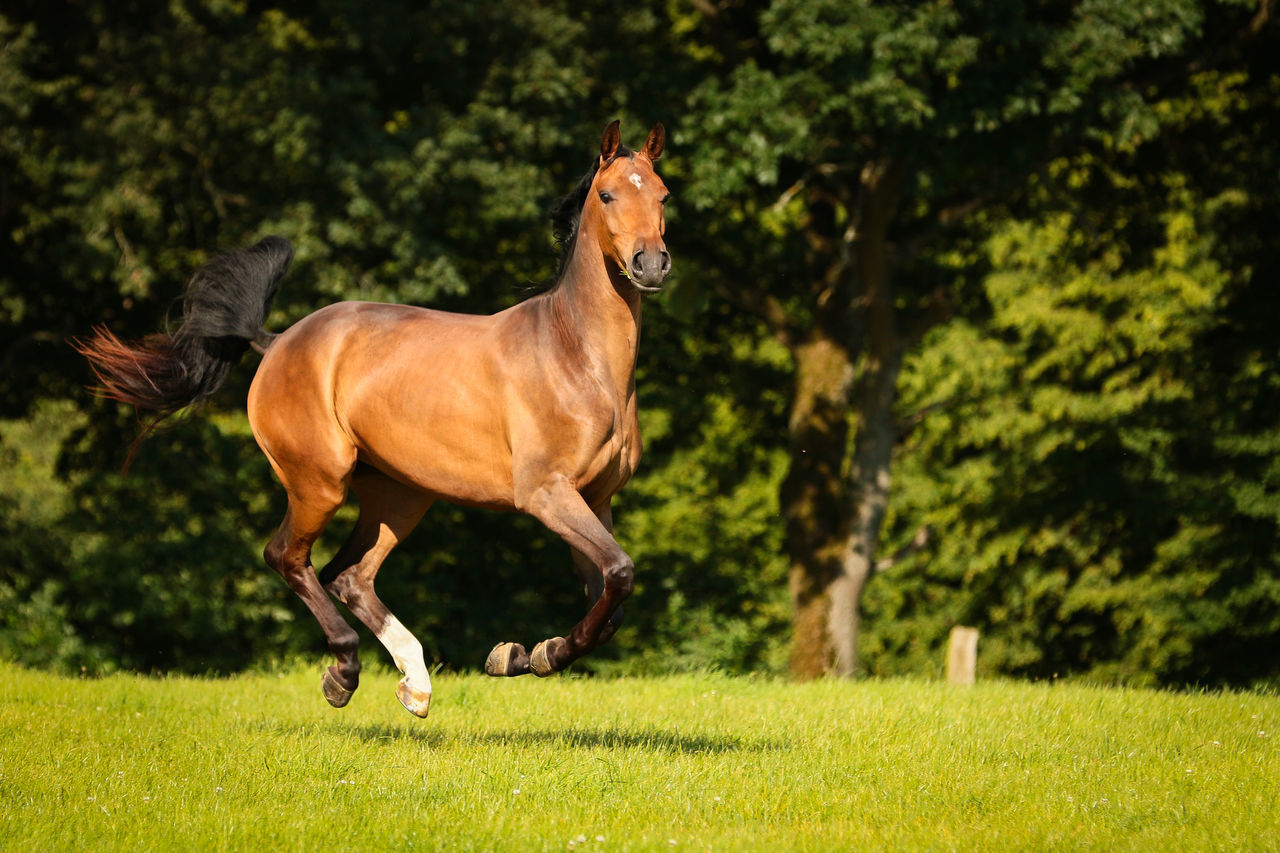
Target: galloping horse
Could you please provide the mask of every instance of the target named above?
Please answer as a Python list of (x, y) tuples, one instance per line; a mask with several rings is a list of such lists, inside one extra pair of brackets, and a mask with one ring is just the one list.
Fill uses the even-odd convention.
[[(395, 692), (406, 710), (427, 716), (432, 688), (421, 645), (379, 599), (373, 586), (380, 564), (438, 498), (472, 506), (528, 512), (567, 542), (591, 603), (585, 617), (565, 636), (542, 640), (529, 653), (520, 643), (500, 643), (489, 653), (485, 671), (495, 676), (555, 674), (611, 637), (621, 621), (620, 604), (633, 590), (634, 564), (612, 536), (611, 499), (633, 474), (641, 455), (634, 376), (643, 294), (659, 292), (671, 265), (664, 243), (666, 187), (652, 168), (664, 149), (665, 129), (656, 124), (638, 153), (622, 146), (617, 121), (605, 128), (598, 160), (556, 211), (564, 249), (554, 287), (493, 316), (471, 316), (392, 304), (342, 302), (317, 310), (277, 336), (263, 329), (266, 312), (293, 255), (288, 242), (276, 237), (216, 258), (194, 275), (183, 296), (183, 322), (177, 331), (126, 344), (101, 327), (77, 348), (90, 359), (104, 396), (167, 416), (213, 392), (250, 345), (264, 354), (248, 394), (248, 415), (254, 436), (288, 494), (285, 518), (263, 556), (306, 604), (321, 625), (337, 662), (322, 674), (322, 692), (333, 707), (344, 707), (359, 684), (358, 635), (341, 616), (326, 589), (375, 633), (404, 675)], [(311, 561), (312, 546), (351, 490), (359, 498), (359, 518), (348, 540), (317, 576)]]

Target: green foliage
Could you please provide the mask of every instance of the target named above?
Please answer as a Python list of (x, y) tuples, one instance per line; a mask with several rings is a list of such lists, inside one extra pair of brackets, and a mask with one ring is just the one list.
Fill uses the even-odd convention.
[[(65, 404), (42, 404), (31, 420), (3, 424), (0, 446), (9, 460), (0, 515), (5, 544), (0, 552), (0, 594), (6, 603), (0, 629), (0, 655), (25, 663), (100, 671), (121, 667), (145, 671), (174, 668), (197, 671), (237, 669), (256, 652), (272, 649), (278, 655), (304, 647), (309, 635), (292, 627), (293, 612), (282, 605), (278, 579), (263, 570), (260, 553), (273, 521), (269, 492), (270, 472), (253, 447), (244, 416), (191, 419), (163, 435), (137, 458), (133, 473), (78, 473), (59, 477), (55, 457), (65, 441), (73, 454), (86, 437), (86, 420)], [(208, 466), (192, 477), (190, 460), (199, 458)]]
[(708, 74), (690, 100), (704, 126), (694, 140), (698, 160), (714, 167), (700, 172), (694, 185), (696, 203), (709, 206), (763, 191), (765, 200), (794, 181), (834, 188), (854, 182), (866, 161), (885, 155), (909, 161), (914, 172), (908, 189), (913, 197), (902, 213), (904, 229), (929, 222), (934, 206), (954, 204), (979, 188), (1013, 187), (1053, 148), (1078, 143), (1081, 131), (1133, 135), (1149, 124), (1150, 105), (1125, 77), (1179, 51), (1202, 32), (1204, 3), (1176, 0), (1137, 10), (1121, 2), (1083, 2), (1062, 8), (1012, 2), (975, 4), (835, 2), (831, 0), (789, 0), (773, 3), (759, 15), (758, 50), (720, 74)]
[[(1189, 342), (1214, 323), (1213, 308), (1226, 278), (1208, 261), (1200, 235), (1183, 231), (1184, 219), (1171, 222), (1160, 265), (1129, 275), (1117, 268), (1114, 254), (1079, 267), (1062, 264), (1083, 241), (1078, 224), (1063, 214), (1044, 223), (1012, 225), (991, 242), (993, 272), (984, 282), (992, 313), (984, 333), (957, 322), (934, 336), (905, 381), (907, 407), (943, 406), (914, 435), (911, 453), (930, 468), (908, 474), (932, 480), (927, 489), (905, 481), (903, 507), (922, 499), (919, 520), (939, 531), (938, 578), (970, 593), (954, 619), (979, 618), (989, 630), (982, 656), (993, 668), (1046, 676), (1137, 655), (1122, 674), (1133, 677), (1167, 671), (1174, 648), (1142, 633), (1156, 619), (1152, 607), (1173, 606), (1175, 592), (1148, 574), (1147, 559), (1177, 524), (1160, 505), (1183, 408), (1192, 401), (1192, 389), (1186, 379)], [(1182, 587), (1195, 572), (1175, 572), (1169, 580)], [(933, 376), (946, 376), (949, 381), (934, 386)]]
[[(902, 451), (903, 499), (896, 510), (898, 535), (923, 522), (934, 529), (938, 543), (926, 560), (894, 571), (873, 593), (875, 667), (894, 669), (904, 657), (929, 670), (950, 624), (964, 621), (984, 628), (983, 664), (994, 670), (1044, 677), (1078, 672), (1109, 681), (1221, 683), (1274, 679), (1280, 623), (1275, 540), (1277, 529), (1276, 408), (1270, 367), (1276, 351), (1270, 320), (1274, 299), (1236, 254), (1265, 216), (1240, 227), (1242, 209), (1275, 209), (1277, 198), (1271, 186), (1251, 185), (1246, 172), (1188, 175), (1169, 171), (1168, 150), (1183, 150), (1229, 121), (1251, 122), (1275, 82), (1212, 74), (1193, 80), (1190, 94), (1156, 105), (1178, 142), (1128, 146), (1052, 166), (1043, 215), (1007, 224), (989, 243), (990, 273), (982, 280), (988, 316), (938, 329), (912, 362), (904, 380), (903, 410), (930, 411)], [(1270, 267), (1269, 251), (1252, 256)]]
[(20, 578), (13, 584), (0, 580), (0, 641), (0, 659), (19, 662), (29, 665), (64, 670), (73, 668), (89, 658), (84, 641), (77, 635), (68, 618), (67, 607), (59, 601), (61, 589), (56, 582), (48, 580), (33, 590), (24, 579)]
[[(34, 601), (6, 617), (15, 625), (14, 655), (31, 663), (42, 659), (27, 640), (39, 626), (69, 626), (110, 664), (134, 668), (229, 669), (259, 657), (322, 645), (303, 608), (261, 561), (261, 548), (283, 511), (278, 490), (245, 427), (241, 402), (252, 368), (240, 372), (211, 408), (146, 442), (127, 478), (116, 473), (138, 424), (113, 406), (89, 406), (81, 388), (88, 373), (61, 341), (101, 321), (127, 337), (154, 330), (186, 276), (212, 251), (275, 231), (294, 241), (299, 253), (270, 323), (276, 328), (337, 298), (383, 299), (473, 310), (501, 308), (550, 276), (555, 258), (542, 212), (590, 163), (596, 136), (625, 64), (591, 47), (596, 34), (566, 7), (468, 7), (446, 16), (402, 4), (373, 9), (341, 1), (251, 13), (239, 3), (141, 3), (128, 7), (90, 3), (81, 18), (33, 4), (4, 26), (1, 158), (6, 184), (0, 199), (0, 285), (5, 365), (0, 394), (2, 411), (20, 416), (42, 397), (70, 397), (92, 412), (73, 434), (62, 428), (34, 437), (48, 456), (65, 440), (63, 459), (15, 482), (19, 503), (38, 489), (57, 490), (57, 502), (33, 524), (21, 508), (0, 507), (6, 526), (48, 538), (3, 561), (6, 596)], [(527, 521), (488, 517), (439, 508), (387, 572), (384, 592), (407, 607), (406, 622), (433, 636), (432, 656), (460, 664), (478, 662), (519, 611), (525, 630), (555, 634), (580, 613), (564, 550)], [(495, 578), (514, 592), (508, 609), (475, 615), (478, 590), (490, 591)], [(615, 33), (640, 42), (657, 24), (653, 15), (635, 14)], [(340, 526), (323, 544), (331, 552), (343, 534)]]
[(66, 488), (55, 478), (55, 456), (67, 419), (74, 416), (69, 405), (44, 405), (30, 421), (0, 421), (0, 659), (65, 670), (91, 666), (96, 670), (109, 662), (76, 631), (64, 593), (71, 552), (58, 529), (70, 505)]
[[(774, 342), (752, 340), (728, 312), (723, 312), (718, 330), (699, 338), (689, 326), (664, 322), (649, 327), (644, 369), (640, 373), (642, 430), (647, 443), (642, 471), (617, 499), (618, 538), (637, 563), (637, 593), (627, 608), (627, 625), (612, 643), (625, 671), (669, 672), (675, 670), (782, 671), (788, 612), (778, 492), (786, 461), (778, 440), (787, 403), (779, 388), (788, 365), (785, 351)], [(681, 363), (721, 363), (729, 368), (715, 375), (681, 372)], [(619, 667), (592, 661), (590, 668), (608, 671)]]
[[(687, 195), (715, 218), (713, 241), (742, 248), (753, 275), (745, 286), (730, 275), (709, 282), (798, 347), (816, 338), (839, 341), (849, 382), (827, 384), (826, 395), (861, 408), (848, 419), (854, 442), (830, 441), (821, 461), (792, 456), (793, 495), (831, 495), (828, 507), (787, 508), (803, 553), (790, 554), (805, 599), (821, 598), (840, 569), (814, 553), (874, 554), (879, 490), (887, 489), (889, 458), (870, 437), (886, 435), (894, 391), (881, 393), (871, 384), (932, 326), (951, 318), (927, 344), (951, 353), (924, 352), (910, 364), (896, 409), (904, 421), (946, 405), (897, 457), (917, 466), (896, 482), (900, 498), (887, 544), (906, 544), (923, 523), (972, 543), (967, 550), (934, 554), (962, 578), (975, 571), (987, 579), (964, 606), (995, 620), (990, 599), (1023, 564), (1018, 534), (1042, 531), (1039, 513), (1051, 513), (1055, 535), (1038, 544), (1066, 574), (1119, 572), (1111, 563), (1121, 558), (1136, 576), (1152, 568), (1141, 556), (1111, 554), (1112, 528), (1148, 520), (1136, 503), (1150, 476), (1129, 474), (1123, 455), (1141, 455), (1157, 477), (1191, 482), (1158, 455), (1185, 446), (1193, 427), (1175, 411), (1198, 395), (1197, 349), (1222, 323), (1223, 294), (1237, 266), (1222, 256), (1216, 227), (1204, 210), (1228, 198), (1219, 190), (1186, 186), (1196, 160), (1214, 160), (1201, 129), (1194, 144), (1177, 143), (1174, 113), (1192, 108), (1197, 69), (1247, 67), (1261, 57), (1242, 55), (1267, 21), (1265, 10), (1251, 22), (1237, 7), (1183, 0), (1141, 6), (1104, 0), (1050, 6), (1020, 3), (878, 3), (778, 0), (705, 62), (724, 64), (704, 77), (689, 99), (701, 125), (692, 145), (701, 164)], [(1047, 610), (1017, 601), (997, 617), (1024, 632), (1010, 652), (988, 643), (992, 667), (1016, 673), (1089, 669), (1108, 677), (1203, 678), (1204, 664), (1170, 644), (1132, 660), (1107, 620), (1068, 627), (1078, 647), (1039, 634)], [(877, 625), (869, 646), (875, 671), (893, 671), (902, 654), (924, 669), (958, 610), (934, 610), (942, 594), (931, 587), (904, 604), (902, 589), (887, 589), (867, 607)], [(839, 429), (815, 407), (793, 411), (793, 447), (802, 455)], [(1023, 504), (1026, 478), (1050, 482), (1024, 528), (999, 517), (1006, 502)], [(822, 628), (796, 628), (805, 669), (828, 667)], [(1092, 448), (1103, 477), (1081, 480), (1078, 447)], [(1169, 525), (1190, 493), (1174, 489), (1161, 522)], [(967, 527), (938, 527), (966, 505), (974, 508)], [(1096, 185), (1144, 187), (1121, 201)], [(1053, 462), (1076, 475), (1072, 485), (1056, 483)], [(1274, 637), (1272, 618), (1260, 614), (1258, 637)], [(1132, 546), (1153, 552), (1163, 530)], [(872, 529), (829, 521), (842, 512)], [(1109, 608), (1092, 599), (1071, 608)], [(1172, 151), (1196, 154), (1170, 164)]]
[[(615, 508), (619, 538), (639, 565), (625, 628), (587, 667), (596, 671), (781, 670), (788, 610), (781, 482), (787, 474), (795, 363), (786, 349), (820, 326), (848, 343), (854, 377), (865, 328), (853, 323), (861, 174), (882, 157), (906, 164), (891, 240), (895, 313), (904, 346), (941, 319), (906, 362), (896, 407), (903, 433), (883, 551), (892, 552), (928, 524), (934, 543), (868, 586), (865, 662), (873, 673), (933, 672), (952, 623), (980, 624), (984, 670), (1042, 677), (1072, 673), (1132, 682), (1249, 682), (1276, 678), (1280, 501), (1276, 241), (1280, 77), (1275, 26), (1245, 3), (1092, 1), (1054, 5), (731, 0), (713, 4), (460, 4), (445, 13), (410, 3), (290, 2), (265, 10), (226, 0), (88, 2), (73, 9), (21, 1), (0, 15), (0, 658), (68, 670), (237, 670), (256, 660), (324, 651), (309, 613), (261, 562), (261, 548), (282, 513), (280, 492), (249, 437), (241, 404), (253, 367), (248, 361), (209, 408), (145, 442), (128, 477), (118, 471), (139, 425), (131, 413), (88, 399), (86, 367), (63, 342), (101, 321), (125, 337), (154, 331), (186, 276), (214, 251), (280, 232), (299, 249), (269, 325), (277, 329), (335, 299), (381, 299), (480, 312), (505, 307), (551, 277), (555, 257), (543, 211), (587, 168), (602, 124), (621, 116), (628, 137), (659, 118), (673, 141), (660, 167), (675, 192), (668, 233), (677, 271), (668, 296), (647, 303), (639, 382), (647, 458)], [(378, 579), (383, 596), (441, 664), (477, 666), (493, 642), (558, 635), (583, 612), (564, 546), (530, 520), (436, 506)], [(319, 550), (331, 554), (355, 514), (347, 508)]]

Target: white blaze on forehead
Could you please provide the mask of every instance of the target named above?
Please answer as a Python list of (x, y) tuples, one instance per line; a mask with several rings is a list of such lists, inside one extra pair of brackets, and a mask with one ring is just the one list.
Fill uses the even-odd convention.
[(633, 173), (629, 179), (637, 188), (641, 187), (643, 182), (641, 176), (637, 173)]

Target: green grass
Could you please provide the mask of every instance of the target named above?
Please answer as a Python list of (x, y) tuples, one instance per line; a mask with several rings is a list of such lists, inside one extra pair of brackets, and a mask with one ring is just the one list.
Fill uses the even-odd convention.
[(350, 706), (333, 711), (319, 695), (319, 668), (216, 680), (119, 676), (98, 680), (69, 679), (0, 665), (0, 850), (296, 849), (303, 850), (724, 850), (947, 849), (1260, 850), (1280, 847), (1280, 697), (1254, 694), (1188, 694), (994, 682), (966, 689), (915, 681), (797, 684), (711, 676), (629, 679), (436, 677), (433, 713), (425, 722), (408, 716), (393, 698), (395, 675), (367, 674)]

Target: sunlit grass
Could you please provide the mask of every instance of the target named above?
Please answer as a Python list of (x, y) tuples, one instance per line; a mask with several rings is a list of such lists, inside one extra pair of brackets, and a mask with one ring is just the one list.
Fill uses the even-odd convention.
[(1280, 760), (1274, 735), (1280, 698), (1254, 694), (1190, 695), (1083, 687), (989, 683), (966, 689), (908, 681), (797, 684), (711, 676), (608, 680), (571, 678), (494, 680), (478, 676), (438, 676), (430, 719), (410, 718), (393, 698), (395, 675), (367, 674), (350, 707), (333, 711), (320, 698), (318, 665), (312, 670), (214, 680), (119, 677), (77, 681), (0, 665), (0, 850), (273, 849), (643, 850), (1018, 849), (1268, 849), (1280, 843)]

